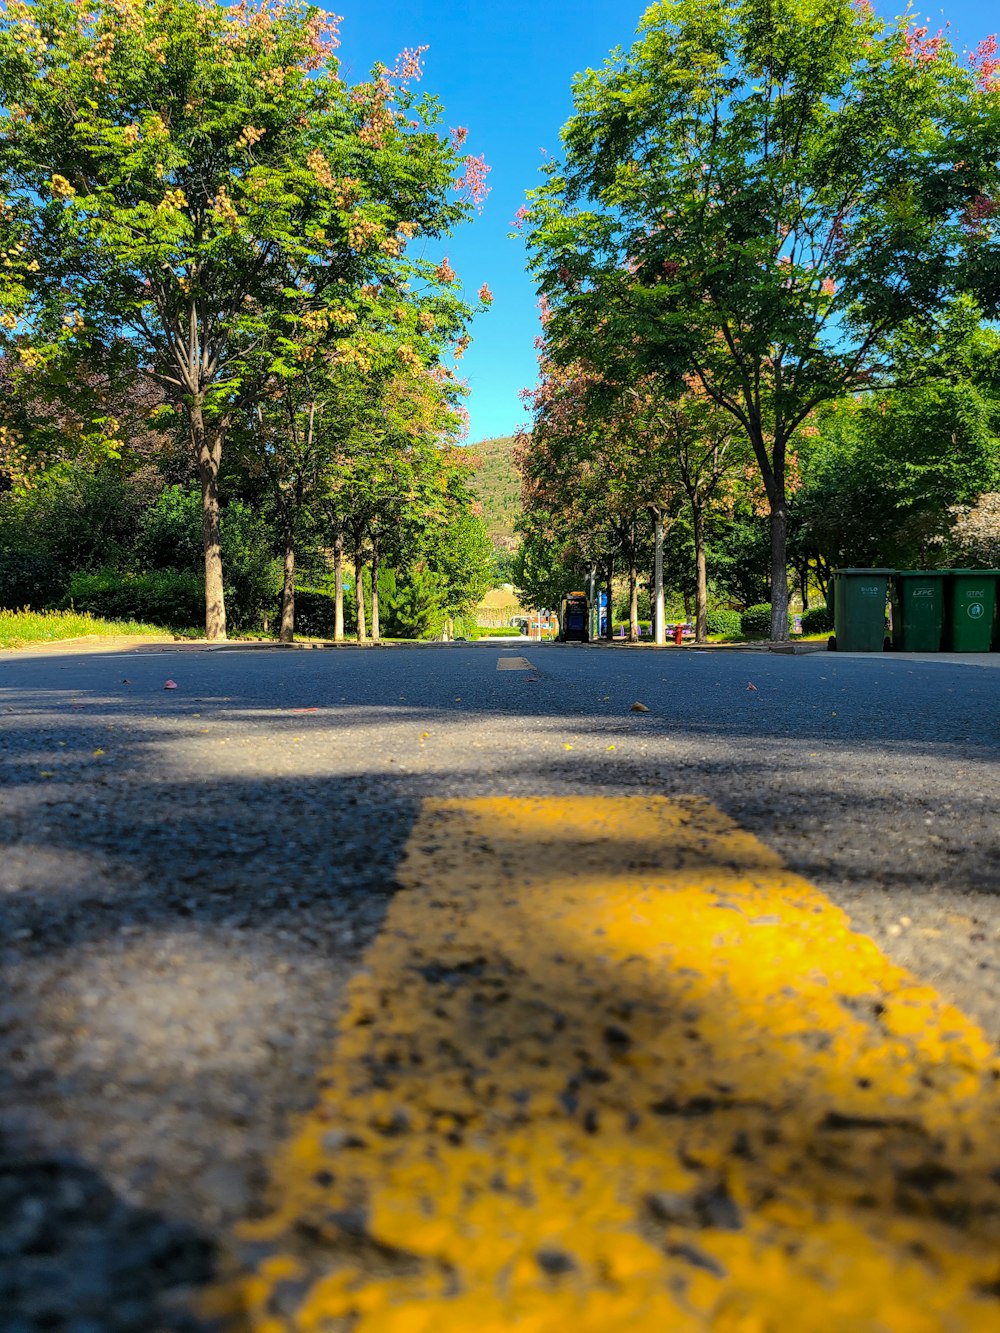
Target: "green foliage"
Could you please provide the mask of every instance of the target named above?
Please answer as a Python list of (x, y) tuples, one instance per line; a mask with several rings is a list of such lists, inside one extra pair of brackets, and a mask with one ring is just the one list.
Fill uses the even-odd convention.
[(509, 626), (504, 627), (500, 626), (489, 627), (477, 626), (472, 637), (477, 639), (495, 637), (510, 637), (517, 634), (517, 630)]
[(109, 619), (143, 621), (157, 625), (175, 628), (188, 628), (199, 625), (204, 620), (204, 589), (198, 574), (161, 569), (143, 574), (123, 574), (113, 569), (92, 573), (77, 573), (71, 578), (66, 597), (67, 602), (73, 609)]
[(295, 601), (296, 629), (300, 635), (313, 638), (333, 639), (335, 631), (335, 598), (333, 589), (307, 588), (295, 588)]
[(832, 611), (824, 604), (823, 606), (812, 607), (802, 613), (801, 619), (802, 633), (808, 635), (823, 633), (832, 633), (834, 628)]
[(846, 0), (662, 0), (645, 13), (635, 45), (574, 81), (574, 113), (563, 132), (564, 160), (546, 164), (546, 183), (534, 193), (528, 219), (532, 266), (550, 307), (545, 339), (562, 366), (575, 362), (592, 329), (601, 329), (601, 373), (628, 379), (639, 367), (679, 385), (693, 377), (747, 435), (771, 511), (776, 606), (787, 606), (785, 524), (797, 433), (818, 405), (889, 380), (893, 370), (887, 336), (910, 321), (931, 324), (958, 281), (977, 195), (996, 212), (998, 120), (995, 96), (982, 91), (943, 35), (925, 42), (909, 16), (883, 23), (869, 6)]
[[(706, 619), (707, 633), (711, 635), (720, 635), (728, 638), (740, 636), (743, 632), (742, 616), (739, 611), (723, 608), (708, 611)], [(768, 632), (770, 628), (770, 622), (768, 622)]]
[(196, 487), (175, 485), (165, 488), (141, 519), (137, 541), (136, 558), (141, 567), (156, 569), (170, 568), (194, 572), (200, 568), (202, 559), (202, 516), (200, 491)]
[(428, 565), (439, 577), (442, 583), (444, 608), (450, 616), (462, 616), (472, 611), (492, 585), (493, 549), (482, 520), (468, 509), (455, 507), (447, 521), (436, 533), (433, 541), (425, 544)]
[(752, 513), (748, 507), (742, 505), (729, 519), (717, 518), (711, 522), (707, 551), (707, 557), (712, 587), (720, 598), (733, 600), (744, 605), (760, 604), (768, 596), (768, 576), (770, 557), (770, 542), (767, 520)]
[(772, 608), (770, 603), (762, 603), (748, 608), (741, 613), (741, 633), (748, 638), (757, 639), (769, 639), (771, 634), (771, 622)]
[[(522, 509), (519, 478), (514, 461), (516, 437), (508, 436), (484, 440), (470, 447), (479, 460), (471, 483), (471, 489), (482, 507), (482, 517), (487, 533), (496, 549), (498, 562), (505, 556), (512, 556), (517, 544), (515, 526)], [(511, 581), (509, 573), (501, 573), (499, 582)]]
[[(425, 242), (448, 234), (478, 200), (485, 170), (461, 150), (461, 139), (436, 132), (444, 115), (438, 101), (414, 88), (420, 56), (410, 53), (353, 87), (343, 78), (335, 55), (337, 19), (296, 0), (234, 5), (203, 0), (94, 0), (85, 13), (71, 0), (45, 0), (45, 4), (12, 6), (0, 13), (0, 66), (7, 115), (0, 150), (4, 199), (0, 227), (7, 262), (0, 284), (0, 325), (17, 345), (17, 374), (56, 373), (82, 356), (126, 374), (148, 366), (185, 424), (212, 524), (217, 514), (217, 486), (229, 425), (261, 404), (264, 390), (299, 380), (307, 363), (344, 362), (367, 374), (378, 367), (425, 371), (462, 337), (469, 311), (453, 272)], [(205, 551), (211, 635), (224, 635), (226, 626), (216, 542), (208, 542)], [(93, 425), (113, 454), (119, 450), (118, 421), (107, 411)], [(234, 619), (246, 623), (254, 600), (237, 592)]]
[(491, 587), (499, 588), (506, 584), (514, 585), (517, 569), (517, 553), (512, 544), (511, 549), (498, 549), (494, 543), (492, 554)]
[(128, 635), (159, 636), (165, 632), (157, 626), (127, 621), (109, 621), (96, 618), (88, 614), (62, 611), (13, 611), (0, 609), (0, 648), (16, 648), (35, 643), (102, 635)]
[(560, 534), (550, 516), (543, 511), (535, 509), (521, 516), (517, 526), (523, 540), (516, 554), (514, 584), (522, 603), (525, 607), (556, 609), (567, 591), (579, 587), (584, 574), (582, 560), (572, 540)]
[(0, 501), (0, 531), (3, 547), (46, 556), (67, 571), (95, 569), (130, 563), (142, 517), (162, 482), (151, 467), (131, 475), (110, 464), (93, 471), (66, 465), (42, 478), (38, 486), (19, 494), (9, 494)]
[(974, 503), (980, 493), (1000, 486), (1000, 412), (996, 395), (987, 380), (932, 379), (865, 404), (846, 400), (819, 417), (820, 436), (810, 453), (803, 484), (794, 506), (794, 520), (829, 566), (919, 566), (947, 536), (949, 508)]
[(0, 607), (9, 609), (30, 608), (37, 610), (51, 608), (60, 603), (66, 588), (66, 577), (61, 566), (46, 553), (23, 551), (0, 551)]
[(408, 572), (406, 579), (397, 589), (386, 621), (387, 633), (395, 637), (426, 639), (437, 637), (442, 631), (448, 614), (446, 607), (448, 592), (446, 580), (439, 572), (418, 566)]
[[(270, 616), (280, 588), (280, 569), (275, 554), (275, 534), (264, 513), (239, 500), (231, 500), (222, 512), (221, 541), (227, 603), (232, 624), (241, 631), (259, 628), (265, 616)], [(202, 558), (201, 497), (196, 487), (166, 487), (140, 522), (137, 544), (137, 560), (142, 568), (194, 572), (200, 568)]]

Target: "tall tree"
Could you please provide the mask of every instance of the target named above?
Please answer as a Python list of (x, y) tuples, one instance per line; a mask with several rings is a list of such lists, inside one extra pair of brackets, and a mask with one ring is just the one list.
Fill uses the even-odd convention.
[[(125, 343), (184, 413), (202, 487), (207, 635), (226, 636), (220, 545), (219, 471), (228, 427), (258, 392), (264, 350), (284, 331), (278, 315), (292, 298), (308, 305), (333, 288), (352, 295), (404, 278), (400, 257), (408, 237), (443, 235), (467, 212), (470, 191), (482, 188), (481, 166), (435, 130), (441, 112), (433, 99), (419, 97), (411, 86), (420, 69), (419, 52), (404, 52), (393, 71), (378, 65), (369, 80), (352, 87), (339, 78), (335, 19), (295, 0), (228, 5), (207, 0), (39, 0), (34, 5), (14, 0), (0, 18), (0, 91), (8, 112), (0, 148), (0, 183), (7, 200), (4, 230), (31, 233), (24, 247), (36, 269), (9, 279), (1, 301), (10, 334), (31, 339), (34, 358), (52, 358), (68, 332), (96, 358), (100, 349)], [(434, 262), (419, 258), (408, 265), (431, 278)]]
[(576, 330), (601, 329), (611, 363), (615, 350), (677, 380), (691, 375), (747, 435), (768, 498), (771, 527), (772, 638), (787, 638), (788, 459), (795, 433), (820, 403), (892, 378), (887, 336), (912, 317), (932, 320), (961, 274), (956, 259), (966, 240), (969, 212), (994, 196), (999, 125), (972, 70), (962, 70), (944, 35), (930, 36), (907, 17), (886, 25), (860, 0), (665, 0), (646, 11), (635, 47), (575, 80), (575, 113), (564, 130), (565, 161), (553, 160), (527, 214), (533, 267), (552, 308), (550, 339), (554, 355), (577, 357)]

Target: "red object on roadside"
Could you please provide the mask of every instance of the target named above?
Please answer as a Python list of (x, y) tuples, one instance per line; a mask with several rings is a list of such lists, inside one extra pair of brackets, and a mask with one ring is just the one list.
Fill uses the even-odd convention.
[(168, 679), (163, 686), (164, 690), (173, 690), (178, 688), (177, 684), (172, 680)]
[(675, 645), (680, 646), (682, 645), (683, 633), (683, 624), (676, 624), (674, 628), (674, 639)]

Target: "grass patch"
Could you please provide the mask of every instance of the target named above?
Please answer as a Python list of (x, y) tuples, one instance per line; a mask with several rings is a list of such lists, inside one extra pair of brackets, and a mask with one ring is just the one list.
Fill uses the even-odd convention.
[(17, 648), (34, 643), (50, 642), (85, 637), (117, 635), (137, 635), (163, 637), (172, 637), (171, 633), (161, 627), (129, 621), (116, 621), (97, 618), (88, 613), (65, 611), (0, 610), (0, 648)]

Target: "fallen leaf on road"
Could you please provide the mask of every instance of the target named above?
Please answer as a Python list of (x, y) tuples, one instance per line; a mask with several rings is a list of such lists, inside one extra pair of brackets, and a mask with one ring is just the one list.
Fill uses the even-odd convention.
[(607, 746), (607, 750), (610, 751), (614, 751), (617, 747), (613, 744)]
[(306, 707), (298, 708), (291, 710), (295, 713), (314, 713), (318, 711), (318, 707), (312, 706), (314, 707)]
[(420, 734), (420, 740), (426, 740), (429, 736), (430, 732), (424, 732)]
[(636, 712), (644, 713), (649, 711), (648, 707), (643, 703), (636, 701), (631, 706), (631, 711)]
[(49, 778), (54, 776), (53, 771), (43, 770), (39, 772), (39, 777), (44, 778)]
[(756, 685), (752, 682), (748, 682), (747, 691), (754, 692), (758, 692)]
[(563, 743), (563, 748), (568, 751), (574, 748), (572, 744), (568, 743)]
[(454, 700), (455, 702), (459, 702), (463, 700), (461, 696), (456, 696)]
[(526, 683), (537, 683), (539, 678), (535, 677), (528, 677), (524, 679), (526, 679)]
[(177, 684), (173, 680), (169, 679), (163, 685), (164, 690), (172, 690), (178, 688)]
[(128, 678), (123, 678), (122, 682), (121, 683), (126, 685), (131, 683), (130, 682)]
[(99, 757), (105, 755), (105, 750), (98, 748), (93, 751), (93, 757)]

